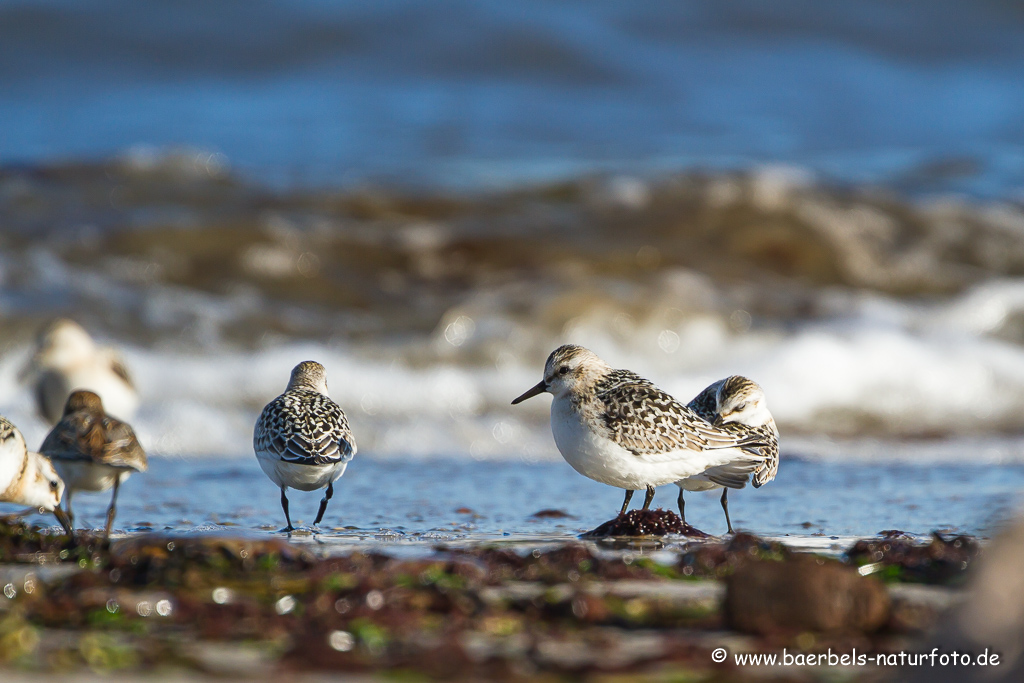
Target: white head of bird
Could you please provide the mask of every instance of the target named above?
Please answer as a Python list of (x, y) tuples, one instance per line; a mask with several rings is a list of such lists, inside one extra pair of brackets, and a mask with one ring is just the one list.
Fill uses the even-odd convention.
[(27, 455), (29, 462), (25, 472), (25, 480), (21, 498), (23, 504), (42, 509), (49, 512), (53, 512), (58, 507), (64, 493), (65, 485), (58, 475), (50, 460), (41, 454), (29, 451)]
[(742, 376), (734, 375), (723, 381), (719, 388), (716, 396), (717, 406), (717, 417), (714, 424), (733, 422), (751, 427), (759, 427), (774, 421), (769, 409), (763, 389), (757, 383)]
[(293, 368), (287, 390), (304, 389), (314, 391), (327, 395), (328, 391), (326, 376), (326, 370), (322, 364), (314, 361), (304, 361)]
[(574, 393), (581, 393), (598, 381), (611, 368), (607, 364), (591, 351), (583, 347), (574, 345), (563, 345), (554, 350), (546, 361), (543, 379), (536, 385), (514, 400), (513, 405), (544, 392), (551, 393), (556, 399)]
[(0, 501), (16, 503), (33, 507), (52, 512), (57, 510), (65, 489), (64, 483), (57, 473), (51, 461), (45, 456), (37, 452), (29, 451), (19, 430), (5, 418), (0, 417)]
[(87, 331), (77, 323), (69, 319), (57, 319), (44, 329), (40, 336), (35, 361), (40, 364), (55, 368), (70, 368), (89, 359), (96, 351), (95, 343)]

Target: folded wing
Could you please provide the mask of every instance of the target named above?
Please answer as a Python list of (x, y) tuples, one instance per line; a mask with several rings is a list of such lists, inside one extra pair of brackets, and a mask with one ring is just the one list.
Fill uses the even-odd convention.
[(604, 423), (611, 439), (624, 448), (638, 456), (685, 451), (701, 452), (710, 450), (739, 448), (748, 453), (754, 466), (750, 471), (763, 461), (765, 456), (761, 451), (767, 444), (759, 434), (737, 434), (718, 429), (650, 382), (629, 371), (617, 370), (609, 374), (597, 387), (597, 399), (604, 404)]

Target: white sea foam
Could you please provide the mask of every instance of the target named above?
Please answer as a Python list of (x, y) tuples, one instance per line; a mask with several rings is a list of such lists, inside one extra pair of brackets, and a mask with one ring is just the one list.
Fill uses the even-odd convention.
[[(884, 451), (904, 437), (946, 436), (975, 438), (998, 461), (1024, 459), (1024, 448), (1009, 433), (1024, 431), (1024, 346), (997, 335), (1024, 307), (1024, 280), (987, 283), (947, 302), (911, 304), (877, 296), (837, 295), (834, 317), (780, 328), (736, 333), (726, 322), (712, 317), (690, 317), (671, 330), (631, 326), (626, 335), (601, 319), (578, 318), (564, 339), (588, 345), (614, 365), (634, 369), (685, 401), (717, 378), (736, 373), (748, 375), (763, 384), (783, 435), (783, 450), (826, 455), (833, 438), (868, 438), (856, 447), (836, 446), (865, 454)], [(263, 405), (284, 390), (291, 366), (312, 358), (327, 365), (330, 393), (348, 411), (362, 453), (389, 456), (461, 455), (474, 458), (512, 457), (530, 460), (558, 458), (546, 425), (548, 401), (542, 397), (513, 408), (508, 402), (539, 379), (543, 360), (504, 355), (496, 366), (461, 362), (457, 351), (434, 364), (411, 363), (401, 352), (393, 359), (378, 349), (302, 343), (256, 352), (216, 350), (201, 353), (133, 347), (123, 349), (144, 401), (134, 425), (151, 452), (169, 455), (245, 455), (251, 453), (252, 426)], [(30, 351), (23, 347), (7, 352), (0, 361), (0, 411), (21, 427), (31, 446), (41, 443), (47, 428), (35, 415), (29, 388), (18, 384), (17, 373)], [(939, 458), (941, 449), (921, 447), (914, 452)], [(477, 335), (490, 322), (477, 320)], [(787, 431), (795, 436), (787, 449)]]

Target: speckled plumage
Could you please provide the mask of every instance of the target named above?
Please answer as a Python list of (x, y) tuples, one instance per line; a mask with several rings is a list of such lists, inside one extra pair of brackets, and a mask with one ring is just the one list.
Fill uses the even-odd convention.
[[(754, 488), (759, 488), (776, 477), (779, 464), (779, 443), (777, 427), (771, 414), (764, 408), (765, 416), (762, 424), (750, 424), (730, 420), (728, 416), (720, 416), (718, 406), (734, 406), (740, 402), (753, 399), (764, 401), (764, 390), (755, 382), (743, 376), (734, 375), (713, 384), (708, 388), (715, 387), (713, 413), (708, 421), (715, 422), (716, 417), (723, 418), (716, 424), (721, 430), (737, 434), (753, 435), (765, 443), (761, 451), (766, 457), (765, 462), (753, 473), (751, 480)], [(705, 403), (700, 401), (699, 408), (694, 408), (702, 417)], [(704, 395), (703, 391), (691, 403), (698, 401)]]
[(638, 455), (684, 450), (702, 451), (716, 448), (746, 447), (759, 456), (763, 444), (758, 436), (731, 430), (722, 430), (712, 426), (691, 408), (682, 404), (647, 380), (628, 370), (610, 370), (594, 386), (594, 400), (602, 406), (597, 412), (609, 432), (610, 438), (621, 446)]
[(327, 396), (326, 371), (322, 365), (313, 361), (306, 361), (293, 368), (287, 390), (264, 408), (255, 425), (253, 438), (254, 450), (261, 468), (281, 490), (281, 502), (287, 521), (286, 531), (292, 531), (286, 488), (308, 491), (327, 488), (314, 524), (319, 523), (333, 494), (333, 482), (340, 478), (358, 450), (346, 416), (341, 407)]
[(40, 449), (51, 460), (67, 487), (66, 504), (68, 518), (73, 524), (72, 497), (75, 491), (101, 491), (114, 488), (107, 514), (105, 530), (109, 537), (116, 512), (116, 501), (120, 485), (134, 472), (144, 472), (149, 468), (146, 454), (130, 425), (106, 414), (100, 396), (91, 391), (77, 390), (68, 397), (63, 416), (46, 437)]
[(759, 451), (766, 444), (756, 435), (735, 433), (718, 429), (647, 380), (630, 371), (613, 369), (589, 350), (575, 345), (564, 345), (551, 353), (546, 363), (543, 380), (515, 400), (515, 404), (544, 392), (552, 393), (551, 420), (552, 432), (559, 451), (570, 465), (586, 477), (627, 490), (624, 511), (634, 489), (647, 489), (644, 508), (649, 507), (656, 486), (701, 473), (714, 466), (721, 473), (744, 477), (761, 465), (765, 456)]
[(707, 387), (703, 390), (688, 403), (687, 407), (694, 411), (701, 418), (710, 423), (714, 422), (717, 412), (717, 395), (719, 387), (721, 387), (725, 380), (718, 380)]
[[(773, 418), (767, 408), (763, 390), (756, 382), (741, 376), (735, 375), (710, 384), (687, 405), (703, 419), (725, 431), (741, 436), (756, 438), (765, 444), (760, 449), (766, 458), (751, 475), (753, 486), (757, 488), (774, 479), (778, 471), (779, 459), (778, 432)], [(713, 467), (704, 472), (676, 482), (680, 488), (678, 502), (681, 515), (684, 509), (683, 490), (703, 491), (724, 487), (722, 502), (730, 533), (732, 528), (728, 513), (727, 496), (728, 488), (744, 488), (748, 479), (747, 475), (738, 476), (731, 472), (722, 472)]]
[(254, 448), (259, 452), (275, 456), (281, 460), (297, 464), (318, 465), (350, 461), (356, 452), (356, 448), (345, 413), (337, 403), (317, 391), (299, 388), (287, 391), (268, 404), (261, 413), (254, 433)]
[(92, 391), (75, 391), (68, 399), (62, 418), (46, 437), (39, 450), (56, 462), (59, 470), (67, 461), (77, 461), (137, 472), (144, 472), (149, 469), (146, 454), (130, 425), (116, 418), (106, 415), (100, 397)]

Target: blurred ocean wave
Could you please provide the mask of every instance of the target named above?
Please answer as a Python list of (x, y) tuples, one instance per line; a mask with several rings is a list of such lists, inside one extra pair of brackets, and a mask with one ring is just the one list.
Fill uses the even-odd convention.
[(364, 451), (385, 455), (547, 458), (554, 453), (546, 434), (544, 400), (512, 409), (507, 402), (537, 380), (547, 352), (565, 340), (586, 344), (617, 366), (635, 369), (685, 400), (718, 377), (741, 372), (762, 382), (782, 430), (814, 453), (823, 438), (930, 439), (972, 436), (993, 440), (998, 458), (1024, 458), (1024, 448), (1003, 442), (1024, 433), (1024, 209), (1009, 202), (907, 199), (875, 189), (840, 188), (817, 182), (809, 172), (788, 167), (736, 173), (685, 173), (649, 180), (612, 174), (498, 192), (384, 190), (276, 191), (238, 179), (204, 155), (191, 154), (0, 170), (0, 350), (0, 412), (22, 422), (30, 441), (42, 439), (43, 426), (32, 418), (29, 391), (15, 380), (35, 331), (51, 317), (68, 315), (125, 349), (144, 399), (137, 426), (155, 451), (170, 454), (248, 454), (252, 423), (261, 406), (282, 390), (292, 364), (312, 357), (328, 365), (332, 394), (352, 415)]
[(823, 3), (804, 0), (646, 3), (467, 0), (425, 4), (403, 0), (292, 3), (281, 0), (145, 3), (122, 0), (5, 0), (0, 3), (0, 161), (30, 163), (109, 158), (138, 145), (196, 146), (224, 156), (243, 175), (280, 186), (331, 187), (371, 183), (482, 188), (607, 172), (639, 174), (699, 166), (736, 170), (767, 162), (785, 162), (843, 182), (884, 184), (908, 192), (954, 191), (989, 197), (1020, 197), (1024, 175), (1024, 10), (1006, 0), (924, 0)]

